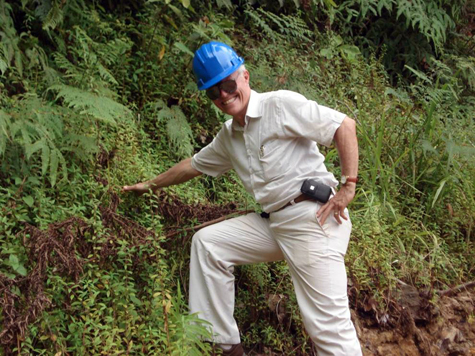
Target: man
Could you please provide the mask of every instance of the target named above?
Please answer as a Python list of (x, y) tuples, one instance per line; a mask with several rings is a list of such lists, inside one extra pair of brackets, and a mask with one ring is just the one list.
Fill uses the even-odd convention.
[[(195, 234), (192, 241), (190, 268), (190, 311), (213, 324), (214, 341), (222, 348), (225, 355), (243, 355), (238, 328), (233, 317), (234, 303), (234, 285), (233, 266), (238, 265), (285, 259), (288, 264), (306, 330), (316, 345), (319, 355), (361, 355), (361, 349), (350, 316), (347, 294), (347, 281), (344, 260), (351, 230), (351, 224), (346, 207), (354, 197), (358, 164), (358, 148), (354, 121), (343, 114), (318, 104), (294, 92), (281, 91), (258, 94), (249, 87), (250, 75), (243, 65), (244, 61), (230, 46), (217, 42), (210, 42), (200, 47), (195, 53), (193, 67), (200, 90), (206, 90), (208, 96), (221, 111), (232, 116), (232, 120), (227, 121), (212, 142), (191, 158), (185, 160), (150, 181), (123, 187), (124, 191), (144, 192), (184, 182), (202, 174), (217, 176), (231, 169), (235, 170), (246, 188), (269, 215), (265, 218), (255, 213), (225, 221), (202, 229)], [(301, 186), (306, 179), (334, 188), (339, 182), (326, 170), (323, 157), (315, 142), (329, 146), (333, 140), (338, 150), (343, 178), (341, 188), (324, 204), (301, 194)]]

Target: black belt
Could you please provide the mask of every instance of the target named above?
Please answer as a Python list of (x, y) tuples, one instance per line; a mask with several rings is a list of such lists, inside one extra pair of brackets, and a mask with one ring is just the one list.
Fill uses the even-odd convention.
[[(282, 210), (291, 205), (294, 205), (300, 202), (308, 200), (312, 200), (311, 198), (307, 196), (302, 194), (296, 198), (290, 201), (285, 205), (279, 209), (273, 212), (274, 213)], [(263, 218), (269, 218), (270, 214), (271, 213), (263, 212), (259, 215)]]

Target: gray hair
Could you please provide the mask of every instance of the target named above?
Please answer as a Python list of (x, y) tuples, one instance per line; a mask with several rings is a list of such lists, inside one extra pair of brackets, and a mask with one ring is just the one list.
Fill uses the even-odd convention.
[(237, 70), (236, 72), (240, 75), (246, 70), (245, 66), (243, 63)]

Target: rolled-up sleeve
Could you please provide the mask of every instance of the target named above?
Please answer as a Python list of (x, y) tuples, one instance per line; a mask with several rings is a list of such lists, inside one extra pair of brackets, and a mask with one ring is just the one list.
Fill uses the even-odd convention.
[(222, 129), (213, 140), (210, 144), (205, 147), (199, 152), (192, 157), (191, 165), (195, 169), (200, 172), (211, 176), (216, 177), (226, 172), (232, 168), (230, 157), (223, 141), (225, 133), (223, 129)]
[(336, 131), (340, 126), (346, 115), (333, 109), (320, 105), (314, 101), (310, 100), (299, 94), (286, 91), (280, 95), (280, 100), (282, 115), (282, 119), (281, 126), (284, 131), (284, 134), (288, 134), (309, 139), (326, 146), (330, 146)]

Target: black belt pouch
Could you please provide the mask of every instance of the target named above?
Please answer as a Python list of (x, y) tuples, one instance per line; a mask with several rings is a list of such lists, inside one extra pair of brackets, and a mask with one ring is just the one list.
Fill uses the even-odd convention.
[(308, 179), (303, 182), (301, 189), (301, 192), (312, 199), (322, 203), (326, 203), (329, 199), (332, 192), (331, 187), (324, 184), (316, 181), (312, 179)]

